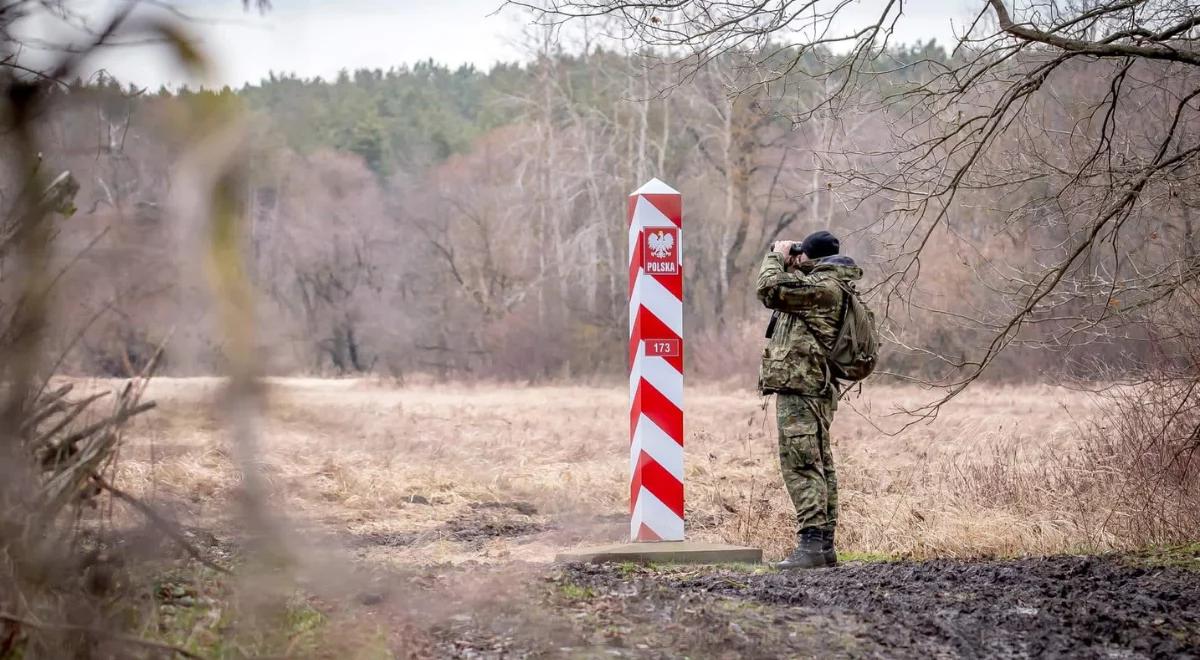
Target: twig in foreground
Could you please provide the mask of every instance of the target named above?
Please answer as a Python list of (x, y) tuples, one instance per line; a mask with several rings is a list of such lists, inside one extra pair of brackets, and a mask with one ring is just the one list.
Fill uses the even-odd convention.
[(108, 638), (125, 643), (156, 649), (173, 653), (190, 659), (203, 660), (203, 656), (198, 655), (180, 647), (162, 642), (81, 625), (62, 623), (47, 623), (21, 617), (5, 612), (0, 612), (0, 620), (15, 625), (21, 625), (46, 630), (55, 630), (81, 632)]
[(98, 474), (93, 474), (92, 478), (96, 485), (109, 492), (115, 497), (134, 507), (179, 545), (195, 560), (205, 566), (223, 574), (231, 574), (231, 571), (203, 557), (199, 550), (189, 541), (183, 535), (171, 522), (157, 513), (148, 505), (142, 502), (133, 496), (114, 486)]

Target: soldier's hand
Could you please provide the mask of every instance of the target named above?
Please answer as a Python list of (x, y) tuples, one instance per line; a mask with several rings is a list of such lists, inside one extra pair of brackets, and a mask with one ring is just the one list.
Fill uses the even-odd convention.
[(793, 241), (781, 240), (774, 243), (772, 247), (772, 251), (786, 257), (788, 256), (792, 245), (796, 242)]

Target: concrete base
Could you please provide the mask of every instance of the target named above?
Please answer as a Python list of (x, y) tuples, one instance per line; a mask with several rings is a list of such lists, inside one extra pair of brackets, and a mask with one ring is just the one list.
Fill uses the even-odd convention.
[(679, 542), (643, 542), (598, 546), (563, 552), (556, 556), (555, 562), (612, 563), (733, 563), (762, 563), (762, 549), (710, 543), (683, 541)]

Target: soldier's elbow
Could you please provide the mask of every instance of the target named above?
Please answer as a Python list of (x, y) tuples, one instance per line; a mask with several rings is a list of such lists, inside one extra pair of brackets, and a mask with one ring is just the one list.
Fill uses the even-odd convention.
[(770, 291), (765, 294), (760, 296), (759, 298), (765, 308), (778, 311), (788, 311), (789, 305), (776, 291)]

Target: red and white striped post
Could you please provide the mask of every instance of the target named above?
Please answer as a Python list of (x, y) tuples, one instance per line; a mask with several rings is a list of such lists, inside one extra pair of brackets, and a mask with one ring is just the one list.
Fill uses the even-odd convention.
[(681, 253), (682, 202), (680, 193), (654, 178), (629, 196), (628, 210), (629, 231), (630, 397), (631, 541), (682, 541), (684, 537), (683, 432), (683, 277)]

